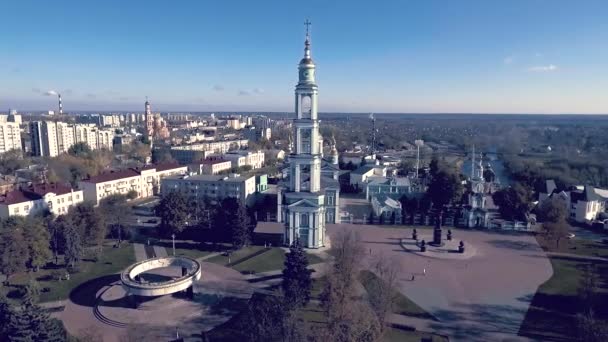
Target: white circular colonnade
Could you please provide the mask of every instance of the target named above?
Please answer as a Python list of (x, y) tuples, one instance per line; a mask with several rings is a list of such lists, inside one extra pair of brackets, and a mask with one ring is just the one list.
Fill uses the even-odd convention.
[[(144, 296), (159, 296), (176, 293), (192, 287), (195, 281), (201, 279), (201, 264), (197, 261), (187, 257), (161, 257), (146, 260), (133, 264), (121, 273), (121, 280), (123, 288), (131, 295)], [(138, 280), (138, 275), (151, 270), (166, 267), (182, 267), (182, 276), (167, 281), (151, 282), (142, 282)]]

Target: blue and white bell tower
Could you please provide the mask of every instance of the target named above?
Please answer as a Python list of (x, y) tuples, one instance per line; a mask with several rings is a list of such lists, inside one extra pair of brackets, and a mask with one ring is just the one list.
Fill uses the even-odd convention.
[(298, 65), (299, 77), (295, 90), (295, 112), (296, 116), (293, 123), (293, 148), (289, 158), (290, 170), (289, 183), (285, 192), (278, 194), (278, 220), (285, 223), (285, 244), (291, 244), (297, 240), (306, 248), (316, 248), (323, 247), (325, 243), (325, 194), (321, 190), (321, 149), (317, 108), (318, 88), (315, 79), (315, 65), (311, 57), (310, 22), (306, 20), (306, 35), (304, 51), (304, 56)]

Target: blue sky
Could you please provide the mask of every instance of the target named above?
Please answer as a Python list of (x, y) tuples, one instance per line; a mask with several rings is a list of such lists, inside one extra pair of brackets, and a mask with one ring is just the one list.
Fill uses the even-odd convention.
[(298, 61), (302, 54), (305, 18), (312, 20), (313, 56), (317, 64), (321, 111), (370, 112), (571, 113), (608, 113), (608, 1), (515, 0), (405, 1), (315, 1), (51, 1), (5, 0), (0, 3), (2, 18), (0, 32), (0, 108), (53, 109), (56, 101), (43, 93), (52, 89), (63, 93), (65, 110), (141, 110), (146, 95), (156, 110), (245, 111), (292, 111)]

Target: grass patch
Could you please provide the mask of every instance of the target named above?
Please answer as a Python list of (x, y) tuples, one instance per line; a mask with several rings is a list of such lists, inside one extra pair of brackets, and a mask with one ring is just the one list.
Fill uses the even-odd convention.
[(250, 272), (257, 273), (270, 271), (279, 270), (283, 269), (284, 265), (285, 255), (285, 251), (280, 248), (274, 247), (267, 251), (250, 259), (244, 261), (232, 267), (241, 272)]
[(608, 320), (608, 308), (600, 303), (608, 303), (608, 290), (606, 286), (608, 282), (608, 263), (598, 261), (556, 256), (550, 256), (554, 273), (552, 277), (540, 286), (537, 292), (532, 299), (530, 306), (520, 329), (519, 335), (541, 340), (564, 341), (572, 340), (576, 335), (576, 324), (575, 315), (584, 309), (578, 296), (578, 292), (584, 269), (590, 265), (594, 267), (595, 272), (599, 278), (598, 291), (594, 311), (597, 318)]
[[(408, 298), (399, 291), (394, 291), (395, 301), (394, 313), (402, 315), (435, 320), (435, 317), (430, 314)], [(382, 280), (378, 276), (372, 272), (367, 270), (362, 270), (359, 275), (359, 280), (368, 293), (376, 290), (380, 287), (379, 285)]]
[(558, 247), (555, 241), (545, 239), (544, 235), (538, 234), (536, 238), (540, 246), (547, 252), (552, 252), (569, 253), (584, 256), (603, 257), (608, 259), (608, 245), (599, 242), (582, 239), (561, 239)]
[(234, 263), (239, 260), (247, 257), (254, 253), (259, 252), (265, 248), (262, 246), (248, 246), (232, 252), (229, 256), (225, 255), (218, 255), (206, 260), (208, 262), (215, 263), (224, 266), (228, 265), (230, 263)]
[(70, 280), (64, 280), (60, 281), (51, 279), (52, 272), (58, 269), (64, 271), (64, 268), (44, 268), (35, 273), (31, 272), (19, 274), (11, 277), (11, 286), (8, 287), (4, 286), (0, 287), (0, 291), (10, 292), (16, 290), (18, 286), (26, 284), (30, 277), (35, 277), (41, 288), (48, 288), (49, 291), (40, 293), (40, 302), (46, 302), (67, 299), (71, 291), (79, 285), (89, 280), (121, 271), (131, 264), (135, 262), (134, 251), (131, 244), (123, 242), (120, 248), (114, 248), (111, 246), (103, 246), (103, 252), (97, 262), (84, 260), (79, 263), (80, 270), (78, 273), (70, 274)]

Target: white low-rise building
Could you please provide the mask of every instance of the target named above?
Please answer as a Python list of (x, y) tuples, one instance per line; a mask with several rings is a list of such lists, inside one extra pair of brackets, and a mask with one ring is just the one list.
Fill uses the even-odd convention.
[(230, 160), (226, 160), (219, 157), (210, 157), (199, 162), (193, 163), (188, 166), (189, 172), (197, 174), (203, 174), (216, 175), (223, 172), (229, 172), (232, 167), (232, 163)]
[(31, 216), (43, 213), (48, 210), (51, 214), (58, 215), (66, 214), (71, 207), (84, 201), (83, 190), (75, 190), (66, 185), (58, 184), (39, 184), (26, 188), (18, 189), (8, 192), (5, 196), (0, 199), (0, 218), (5, 219), (11, 216)]
[(260, 151), (256, 151), (254, 152), (246, 150), (241, 150), (237, 151), (233, 151), (225, 154), (223, 158), (232, 162), (232, 167), (238, 168), (245, 166), (249, 166), (253, 169), (258, 169), (264, 166), (265, 157), (264, 152)]
[(253, 194), (256, 192), (256, 176), (239, 176), (234, 174), (229, 176), (215, 175), (174, 176), (165, 178), (161, 180), (161, 192), (163, 195), (173, 191), (178, 191), (192, 200), (201, 200), (206, 199), (219, 202), (223, 199), (230, 197), (235, 198), (248, 205), (253, 204), (254, 198)]
[(366, 184), (370, 179), (369, 178), (374, 176), (385, 177), (387, 176), (387, 167), (378, 165), (368, 164), (360, 167), (355, 170), (351, 171), (350, 176), (350, 185), (362, 190), (365, 188)]
[(114, 172), (105, 173), (83, 180), (78, 184), (84, 193), (85, 200), (98, 204), (102, 199), (114, 194), (121, 194), (125, 195), (132, 193), (136, 195), (135, 198), (144, 198), (156, 195), (160, 192), (160, 183), (161, 179), (169, 176), (181, 175), (185, 175), (187, 171), (187, 167), (176, 164), (160, 164), (158, 165), (151, 165), (141, 168), (131, 168)]

